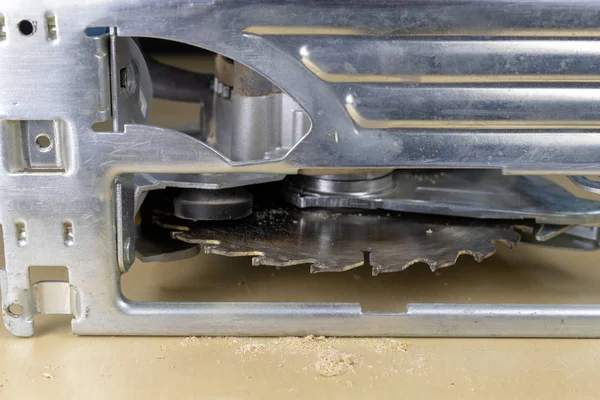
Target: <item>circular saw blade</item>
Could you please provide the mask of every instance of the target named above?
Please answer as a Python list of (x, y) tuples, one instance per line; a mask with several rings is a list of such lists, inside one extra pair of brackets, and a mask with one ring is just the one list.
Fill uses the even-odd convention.
[(341, 272), (364, 265), (370, 265), (374, 274), (404, 270), (411, 265), (421, 262), (428, 264), (432, 270), (453, 265), (461, 254), (470, 254), (479, 262), (495, 253), (495, 242), (501, 242), (512, 248), (520, 239), (520, 235), (512, 229), (509, 222), (453, 218), (407, 214), (371, 212), (344, 212), (324, 210), (300, 210), (293, 207), (256, 210), (251, 216), (238, 221), (204, 222), (174, 221), (164, 217), (155, 217), (155, 222), (162, 226), (173, 230), (172, 236), (187, 243), (199, 243), (206, 253), (228, 256), (253, 256), (253, 265), (286, 266), (311, 263), (311, 272)]

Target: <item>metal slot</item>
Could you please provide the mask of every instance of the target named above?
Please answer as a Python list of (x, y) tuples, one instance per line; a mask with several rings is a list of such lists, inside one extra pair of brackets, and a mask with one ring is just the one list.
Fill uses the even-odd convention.
[(0, 16), (0, 41), (6, 40), (6, 35), (5, 20), (3, 15), (1, 13)]
[(29, 278), (34, 305), (37, 314), (71, 314), (73, 307), (72, 303), (75, 299), (74, 292), (73, 294), (69, 282), (69, 275), (67, 267), (61, 266), (29, 266)]
[(48, 40), (54, 40), (58, 39), (58, 30), (56, 21), (56, 17), (53, 14), (49, 13), (47, 14), (46, 15), (46, 20), (47, 36)]
[(4, 246), (4, 233), (2, 225), (0, 225), (0, 270), (6, 269), (5, 268), (6, 262)]

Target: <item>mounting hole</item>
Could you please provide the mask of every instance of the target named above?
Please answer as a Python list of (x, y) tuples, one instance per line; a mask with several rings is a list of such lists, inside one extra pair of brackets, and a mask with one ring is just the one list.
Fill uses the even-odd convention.
[(22, 20), (18, 23), (18, 27), (19, 31), (22, 35), (28, 36), (32, 35), (35, 31), (35, 23), (31, 21), (27, 20)]
[(16, 303), (13, 303), (6, 308), (7, 313), (12, 317), (16, 318), (22, 316), (23, 312), (24, 311), (22, 306)]
[(52, 140), (49, 135), (45, 133), (40, 133), (42, 134), (37, 135), (35, 139), (35, 143), (39, 150), (43, 152), (46, 152), (50, 150), (52, 146)]

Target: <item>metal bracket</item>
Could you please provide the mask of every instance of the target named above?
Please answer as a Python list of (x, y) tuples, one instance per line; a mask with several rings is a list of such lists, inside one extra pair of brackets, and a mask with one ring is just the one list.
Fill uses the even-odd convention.
[(111, 77), (110, 81), (112, 104), (113, 128), (114, 132), (122, 132), (125, 124), (143, 123), (148, 119), (150, 103), (152, 98), (152, 85), (149, 72), (143, 56), (139, 48), (131, 38), (117, 37), (115, 28), (110, 28), (110, 65)]

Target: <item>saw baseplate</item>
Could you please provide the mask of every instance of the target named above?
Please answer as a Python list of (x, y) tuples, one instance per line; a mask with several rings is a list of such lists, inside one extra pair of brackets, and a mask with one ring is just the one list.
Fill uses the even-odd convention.
[[(2, 314), (7, 331), (19, 336), (33, 336), (36, 314), (70, 314), (73, 333), (85, 335), (201, 335), (468, 336), (541, 336), (600, 337), (600, 304), (502, 304), (408, 303), (404, 313), (363, 311), (359, 303), (269, 302), (139, 302), (126, 298), (120, 289), (121, 278), (135, 260), (136, 215), (150, 191), (171, 187), (221, 189), (277, 181), (291, 173), (323, 174), (396, 169), (487, 169), (511, 175), (600, 175), (600, 144), (598, 108), (600, 61), (597, 24), (598, 0), (548, 1), (404, 1), (232, 0), (211, 2), (195, 0), (106, 0), (100, 1), (37, 0), (3, 1), (0, 11), (0, 194), (0, 219), (4, 266), (0, 271)], [(137, 38), (163, 39), (207, 49), (249, 68), (281, 90), (268, 96), (215, 96), (201, 111), (215, 110), (209, 141), (182, 131), (153, 125), (147, 119), (160, 92)], [(414, 180), (393, 198), (399, 212), (416, 212), (414, 201), (437, 200), (418, 207), (421, 213), (464, 212), (487, 219), (507, 209), (533, 216), (538, 225), (596, 224), (599, 213), (595, 206), (581, 212), (577, 201), (558, 202), (572, 211), (567, 221), (556, 207), (547, 208), (558, 218), (541, 219), (523, 199), (547, 198), (537, 185), (517, 185), (533, 196), (496, 196), (497, 191), (485, 190), (474, 201), (485, 206), (472, 209), (473, 182), (466, 181), (467, 197), (437, 179), (432, 184)], [(421, 248), (426, 239), (436, 241), (443, 227), (420, 226), (401, 247), (392, 241), (400, 236), (375, 235), (349, 217), (337, 241), (305, 242), (290, 236), (288, 244), (306, 253), (300, 258), (324, 262), (326, 245), (349, 246), (351, 257), (336, 265), (352, 265), (365, 259), (361, 250), (373, 249), (366, 261), (387, 266), (378, 242), (361, 240), (372, 237), (406, 252)], [(33, 282), (30, 267), (46, 269), (62, 266), (69, 276), (61, 281)], [(460, 247), (434, 261), (444, 263), (464, 251), (487, 253), (476, 247)], [(594, 231), (573, 234), (568, 243), (597, 238)], [(162, 248), (140, 248), (146, 258), (162, 258)], [(218, 240), (217, 236), (197, 237), (195, 224), (183, 233), (195, 240)], [(487, 239), (472, 227), (464, 237), (469, 242)], [(394, 266), (424, 258), (419, 250)], [(288, 250), (272, 238), (265, 250)], [(563, 228), (555, 228), (534, 234), (546, 239)], [(595, 192), (593, 181), (577, 179), (577, 184)], [(250, 247), (239, 251), (256, 251), (255, 257), (277, 256)], [(38, 28), (30, 33), (20, 31), (20, 21)], [(503, 302), (516, 302), (508, 286)], [(174, 93), (191, 87), (166, 85)], [(240, 238), (261, 237), (250, 229)], [(213, 249), (226, 246), (223, 240), (211, 243)], [(328, 191), (328, 204), (339, 204)], [(503, 239), (503, 234), (489, 236), (490, 241)], [(322, 201), (321, 192), (307, 200)], [(194, 251), (184, 246), (179, 255)]]
[(461, 254), (469, 254), (479, 262), (495, 253), (495, 242), (502, 242), (511, 248), (520, 240), (520, 236), (511, 226), (511, 222), (428, 216), (400, 213), (343, 211), (339, 210), (300, 210), (291, 206), (267, 209), (256, 209), (251, 216), (237, 221), (209, 221), (195, 222), (159, 216), (155, 217), (155, 223), (173, 230), (172, 237), (188, 243), (198, 243), (206, 253), (228, 256), (253, 256), (252, 265), (286, 266), (311, 263), (311, 272), (340, 272), (365, 265), (371, 266), (373, 275), (381, 273), (401, 271), (416, 263), (427, 263), (432, 270), (453, 265)]

